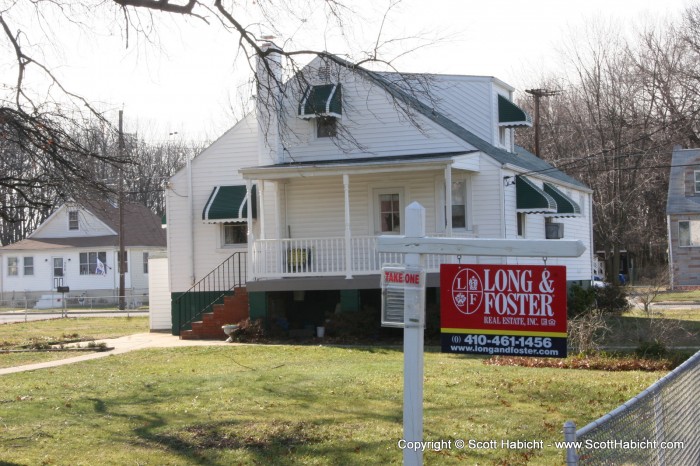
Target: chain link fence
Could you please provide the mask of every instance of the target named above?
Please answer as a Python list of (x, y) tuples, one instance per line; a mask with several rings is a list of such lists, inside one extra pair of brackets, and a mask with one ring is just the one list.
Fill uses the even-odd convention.
[[(36, 312), (66, 309), (78, 311), (89, 311), (114, 310), (118, 308), (120, 296), (114, 295), (106, 295), (89, 296), (85, 294), (68, 294), (52, 293), (39, 296), (19, 297), (12, 299), (0, 299), (0, 313), (23, 312)], [(147, 291), (135, 291), (127, 294), (124, 298), (126, 309), (147, 309), (149, 304), (149, 295)]]
[(611, 412), (577, 431), (571, 420), (565, 424), (565, 439), (567, 443), (567, 465), (656, 465), (663, 466), (700, 465), (700, 351), (680, 366), (635, 397)]

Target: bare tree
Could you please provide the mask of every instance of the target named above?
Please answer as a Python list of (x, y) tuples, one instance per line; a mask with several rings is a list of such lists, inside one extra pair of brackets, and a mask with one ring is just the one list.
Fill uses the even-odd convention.
[[(700, 105), (697, 82), (698, 57), (690, 44), (695, 37), (690, 14), (698, 9), (691, 8), (682, 23), (666, 25), (658, 29), (643, 29), (631, 37), (625, 37), (613, 29), (593, 25), (586, 40), (570, 48), (566, 57), (569, 73), (543, 79), (537, 86), (556, 91), (556, 95), (543, 99), (540, 104), (542, 155), (556, 165), (590, 185), (594, 192), (594, 230), (596, 249), (607, 251), (610, 259), (608, 268), (609, 280), (617, 281), (620, 250), (625, 249), (636, 257), (638, 267), (653, 266), (664, 262), (666, 243), (665, 206), (671, 149), (677, 143), (697, 145), (697, 112)], [(520, 142), (532, 148), (532, 134), (521, 133)], [(532, 109), (532, 101), (524, 100), (523, 105)]]
[[(371, 78), (374, 74), (360, 65), (374, 63), (391, 70), (391, 60), (384, 58), (386, 51), (401, 48), (400, 54), (435, 41), (418, 37), (407, 38), (410, 45), (398, 38), (384, 38), (386, 21), (401, 0), (389, 0), (373, 40), (365, 40), (366, 47), (352, 55), (342, 57), (295, 43), (295, 32), (312, 27), (310, 18), (319, 18), (323, 28), (332, 28), (350, 44), (356, 42), (347, 33), (346, 24), (358, 15), (351, 3), (338, 0), (261, 0), (244, 4), (225, 0), (34, 0), (30, 2), (9, 2), (0, 8), (0, 25), (5, 45), (14, 58), (15, 81), (4, 85), (0, 97), (0, 132), (5, 140), (12, 139), (12, 145), (3, 146), (3, 150), (12, 150), (14, 161), (32, 160), (36, 173), (27, 178), (17, 177), (21, 167), (2, 173), (16, 173), (0, 180), (2, 201), (0, 215), (5, 221), (14, 221), (25, 206), (47, 209), (58, 199), (79, 192), (87, 185), (106, 194), (111, 193), (108, 172), (133, 161), (115, 157), (115, 153), (97, 145), (86, 145), (76, 136), (91, 131), (92, 122), (99, 121), (105, 131), (115, 131), (97, 108), (59, 79), (49, 58), (52, 54), (44, 51), (41, 44), (52, 43), (62, 25), (69, 25), (96, 36), (99, 32), (90, 29), (93, 19), (109, 18), (112, 24), (119, 24), (126, 48), (141, 40), (158, 46), (158, 27), (165, 22), (195, 23), (228, 31), (242, 61), (249, 66), (257, 95), (266, 92), (273, 96), (313, 57), (322, 56), (339, 67), (362, 73)], [(341, 128), (335, 140), (340, 147), (356, 144), (352, 136)], [(396, 108), (410, 117), (412, 110), (399, 96), (395, 98)], [(271, 99), (267, 110), (270, 114), (282, 111), (277, 106), (283, 99)], [(42, 37), (37, 39), (30, 36), (29, 23), (37, 25)], [(269, 47), (269, 36), (279, 37), (280, 46)], [(297, 82), (289, 84), (300, 87), (309, 83)], [(38, 83), (43, 83), (42, 90), (33, 88)], [(153, 186), (138, 188), (151, 192)], [(91, 169), (98, 166), (103, 173)], [(275, 69), (280, 63), (284, 69)]]

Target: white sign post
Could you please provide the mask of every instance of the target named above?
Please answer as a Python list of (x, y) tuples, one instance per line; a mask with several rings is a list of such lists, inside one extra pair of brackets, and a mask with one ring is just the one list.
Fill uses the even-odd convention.
[[(424, 367), (424, 334), (425, 310), (424, 295), (419, 287), (406, 287), (404, 293), (404, 340), (403, 344), (404, 356), (404, 414), (403, 419), (404, 439), (408, 442), (418, 442), (422, 441), (423, 425), (423, 389)], [(425, 210), (419, 203), (415, 202), (406, 207), (406, 223), (405, 234), (410, 237), (425, 237)], [(422, 462), (423, 453), (418, 449), (411, 449), (405, 448), (403, 452), (404, 465), (419, 466)], [(424, 258), (422, 254), (414, 253), (405, 254), (405, 263), (407, 267), (416, 268), (423, 268)]]
[[(445, 238), (433, 238), (425, 237), (425, 209), (416, 201), (405, 208), (406, 216), (405, 236), (380, 236), (378, 240), (378, 253), (404, 253), (406, 268), (423, 268), (424, 254), (448, 254), (470, 256), (522, 257), (579, 257), (587, 250), (581, 241), (561, 240), (524, 240)], [(404, 298), (404, 386), (403, 426), (405, 443), (415, 445), (422, 440), (423, 422), (424, 320), (425, 302), (420, 287), (405, 287)], [(421, 450), (405, 448), (403, 452), (403, 462), (405, 466), (421, 466), (423, 456)]]

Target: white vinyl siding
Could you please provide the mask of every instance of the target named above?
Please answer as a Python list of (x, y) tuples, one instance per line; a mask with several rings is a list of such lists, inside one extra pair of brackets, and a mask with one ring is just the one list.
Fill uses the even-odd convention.
[(420, 129), (409, 123), (405, 117), (397, 113), (397, 107), (384, 91), (362, 78), (342, 73), (343, 85), (343, 117), (339, 120), (340, 126), (338, 138), (314, 138), (315, 121), (299, 119), (295, 114), (297, 106), (294, 102), (300, 97), (290, 94), (289, 102), (286, 106), (289, 130), (284, 141), (285, 153), (285, 161), (303, 161), (336, 158), (340, 144), (344, 158), (365, 157), (369, 154), (381, 156), (452, 152), (471, 149), (467, 143), (418, 114), (411, 115), (419, 125)]
[[(195, 261), (194, 267), (195, 279), (199, 280), (234, 252), (229, 248), (222, 248), (221, 224), (210, 224), (202, 222), (202, 211), (215, 185), (246, 185), (238, 172), (240, 168), (258, 165), (257, 127), (254, 115), (249, 115), (242, 120), (191, 161), (193, 190), (192, 227), (190, 229), (190, 201), (188, 195), (189, 176), (185, 167), (172, 177), (169, 187), (166, 191), (167, 205), (169, 266), (173, 292), (186, 291), (191, 285), (192, 265), (191, 260)], [(270, 183), (265, 183), (265, 188), (258, 187), (258, 199), (264, 197), (266, 204), (264, 210), (270, 213), (274, 211), (273, 204), (275, 193)], [(268, 235), (277, 234), (276, 225), (269, 219), (266, 225)], [(254, 221), (254, 228), (258, 234), (257, 221)], [(242, 245), (241, 250), (245, 252), (246, 246)]]
[(430, 88), (435, 98), (436, 107), (449, 118), (456, 122), (480, 138), (495, 145), (492, 126), (492, 106), (493, 78), (483, 77), (453, 76), (436, 76)]
[[(93, 236), (97, 236), (116, 235), (117, 233), (88, 211), (82, 210), (78, 211), (70, 209), (65, 205), (60, 208), (30, 236), (34, 238), (80, 237)], [(70, 212), (77, 212), (79, 227), (78, 229), (70, 229)]]

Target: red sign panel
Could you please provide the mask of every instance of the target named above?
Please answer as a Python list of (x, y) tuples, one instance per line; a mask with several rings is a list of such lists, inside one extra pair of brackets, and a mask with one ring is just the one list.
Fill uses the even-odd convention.
[(443, 351), (474, 354), (503, 354), (535, 356), (566, 357), (566, 268), (562, 266), (520, 266), (443, 264), (440, 271), (441, 299), (441, 327)]

